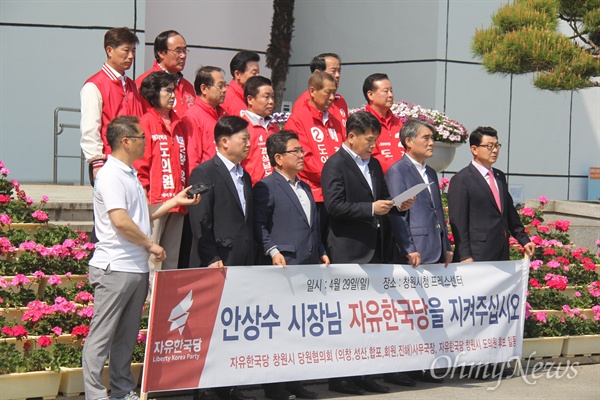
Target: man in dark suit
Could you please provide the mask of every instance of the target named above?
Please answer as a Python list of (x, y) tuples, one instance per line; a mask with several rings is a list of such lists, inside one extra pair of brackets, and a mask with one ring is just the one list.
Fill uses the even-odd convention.
[(203, 197), (206, 201), (202, 207), (190, 207), (189, 212), (193, 235), (193, 240), (190, 265), (196, 267), (250, 265), (254, 263), (253, 220), (252, 186), (249, 174), (241, 167), (240, 162), (247, 157), (250, 146), (249, 135), (247, 130), (248, 122), (237, 116), (227, 116), (220, 119), (215, 126), (215, 140), (217, 144), (217, 155), (195, 168), (190, 177), (190, 185), (202, 182), (213, 187)]
[[(526, 254), (530, 257), (534, 254), (535, 244), (531, 242), (522, 225), (507, 186), (506, 178), (503, 172), (491, 167), (496, 161), (501, 147), (496, 130), (490, 127), (478, 127), (470, 134), (469, 143), (473, 158), (471, 164), (461, 170), (451, 179), (448, 195), (449, 217), (455, 243), (454, 262), (495, 261), (509, 260), (509, 237), (511, 233), (524, 248)], [(476, 379), (485, 380), (496, 376), (497, 365), (485, 365), (471, 368), (467, 375)], [(504, 375), (511, 372), (504, 370)]]
[(329, 265), (329, 259), (321, 242), (318, 215), (315, 202), (309, 185), (297, 178), (297, 173), (304, 168), (304, 158), (305, 150), (301, 147), (296, 134), (290, 131), (282, 131), (268, 138), (266, 143), (268, 156), (275, 173), (271, 174), (257, 183), (254, 188), (254, 233), (265, 255), (269, 255), (273, 264), (283, 266), (292, 265), (325, 263)]
[[(201, 164), (194, 169), (190, 177), (190, 184), (201, 182), (213, 187), (201, 197), (207, 202), (202, 207), (196, 206), (189, 207), (190, 222), (192, 230), (192, 250), (190, 256), (190, 265), (194, 267), (215, 267), (252, 265), (254, 261), (253, 212), (252, 187), (251, 179), (248, 173), (239, 164), (249, 155), (250, 139), (247, 128), (248, 122), (238, 116), (225, 116), (218, 121), (214, 129), (217, 146), (217, 154), (211, 159)], [(235, 387), (200, 390), (199, 400), (218, 400), (217, 395), (222, 400), (252, 400), (256, 398), (246, 396)]]
[[(329, 266), (329, 259), (321, 242), (319, 218), (316, 205), (309, 185), (297, 178), (297, 174), (304, 168), (304, 158), (305, 150), (301, 147), (296, 134), (290, 131), (281, 131), (268, 137), (266, 143), (267, 153), (274, 172), (254, 185), (254, 223), (255, 235), (264, 255), (269, 257), (271, 264), (280, 266), (323, 263)], [(305, 389), (300, 381), (263, 385), (266, 397), (276, 400), (287, 400), (291, 393), (298, 398), (315, 399), (319, 393)]]
[(491, 261), (509, 260), (509, 236), (512, 234), (524, 248), (527, 255), (531, 257), (535, 250), (535, 246), (529, 239), (520, 220), (509, 192), (504, 172), (491, 167), (496, 162), (501, 145), (498, 141), (497, 131), (489, 127), (479, 127), (470, 134), (469, 143), (473, 158), (472, 163), (460, 171), (451, 179), (448, 195), (448, 203), (451, 228), (455, 243), (454, 262)]
[(432, 185), (418, 194), (412, 207), (404, 216), (396, 215), (389, 215), (396, 245), (394, 251), (394, 262), (412, 265), (414, 267), (424, 264), (443, 263), (447, 266), (452, 260), (453, 255), (447, 235), (447, 231), (439, 187), (437, 174), (433, 169), (425, 164), (425, 160), (433, 156), (433, 148), (435, 128), (427, 122), (412, 118), (405, 122), (400, 132), (400, 139), (408, 157), (403, 157), (390, 168), (385, 177), (391, 197), (394, 197), (418, 184), (425, 183)]
[[(380, 163), (371, 156), (382, 126), (375, 116), (367, 112), (355, 112), (347, 120), (347, 137), (340, 150), (329, 158), (325, 164), (322, 173), (322, 184), (325, 206), (329, 215), (330, 228), (327, 242), (331, 259), (335, 263), (381, 263), (391, 260), (391, 243), (386, 243), (388, 223), (386, 215), (390, 212), (398, 212), (390, 198)], [(330, 379), (330, 390), (351, 394), (362, 394), (366, 391), (382, 393), (389, 392), (389, 388), (379, 384), (371, 376)], [(412, 200), (402, 204), (400, 210), (406, 210), (412, 204)]]
[[(393, 261), (397, 263), (409, 264), (416, 268), (421, 264), (445, 263), (446, 267), (452, 260), (453, 255), (448, 238), (447, 231), (437, 175), (433, 169), (425, 164), (426, 160), (433, 156), (433, 147), (435, 132), (435, 127), (425, 121), (411, 118), (405, 122), (400, 131), (400, 140), (406, 152), (403, 157), (389, 168), (385, 177), (391, 197), (394, 197), (416, 185), (424, 183), (431, 184), (428, 188), (417, 194), (414, 204), (403, 216), (392, 214), (389, 217), (395, 241)], [(384, 381), (404, 386), (415, 386), (416, 382), (412, 377), (429, 382), (441, 383), (444, 379), (434, 377), (429, 370), (404, 373), (384, 374)]]

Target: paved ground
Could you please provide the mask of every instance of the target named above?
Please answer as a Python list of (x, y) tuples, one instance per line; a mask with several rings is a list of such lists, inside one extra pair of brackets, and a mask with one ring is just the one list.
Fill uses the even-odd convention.
[[(551, 359), (532, 362), (524, 375), (492, 381), (481, 381), (470, 379), (461, 379), (457, 376), (446, 378), (446, 382), (442, 384), (435, 384), (419, 382), (416, 388), (407, 388), (391, 385), (391, 393), (385, 394), (369, 394), (361, 396), (349, 396), (335, 393), (328, 391), (327, 384), (323, 381), (306, 385), (308, 389), (316, 391), (320, 393), (319, 399), (329, 399), (346, 400), (350, 399), (379, 400), (430, 399), (450, 400), (454, 399), (467, 400), (507, 400), (528, 399), (551, 400), (557, 399), (600, 400), (600, 357), (581, 357), (568, 359)], [(172, 392), (170, 393), (154, 393), (149, 396), (150, 399), (159, 398), (163, 400), (191, 400), (193, 395), (189, 392)], [(263, 391), (258, 387), (252, 387), (244, 392), (260, 400), (265, 400)], [(83, 396), (68, 398), (60, 397), (56, 400), (84, 400)], [(587, 362), (596, 362), (596, 364), (582, 364)]]

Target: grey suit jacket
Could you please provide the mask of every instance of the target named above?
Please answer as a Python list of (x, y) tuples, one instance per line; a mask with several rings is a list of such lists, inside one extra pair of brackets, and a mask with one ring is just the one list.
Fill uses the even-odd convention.
[[(390, 221), (396, 245), (394, 256), (394, 261), (400, 263), (407, 263), (406, 254), (414, 252), (420, 252), (422, 264), (438, 263), (446, 251), (450, 251), (450, 244), (448, 239), (437, 175), (431, 167), (427, 166), (426, 171), (429, 182), (433, 182), (430, 187), (431, 191), (425, 189), (417, 195), (412, 207), (408, 210), (404, 216), (396, 215), (390, 215)], [(385, 177), (391, 197), (396, 196), (417, 184), (424, 182), (419, 172), (411, 160), (405, 156), (390, 167)]]
[(297, 196), (284, 176), (274, 170), (272, 174), (257, 182), (253, 189), (254, 199), (254, 233), (263, 254), (275, 246), (285, 258), (288, 265), (309, 264), (315, 264), (320, 263), (320, 257), (326, 253), (321, 241), (319, 219), (315, 202), (308, 184), (302, 181), (298, 183), (306, 193), (310, 201), (310, 221), (308, 220)]

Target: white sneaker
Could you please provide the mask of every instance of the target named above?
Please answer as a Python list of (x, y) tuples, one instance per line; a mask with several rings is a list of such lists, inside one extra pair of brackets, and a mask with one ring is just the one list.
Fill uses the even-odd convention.
[(134, 392), (136, 391), (131, 390), (130, 392), (123, 397), (119, 397), (117, 398), (111, 397), (111, 400), (139, 400), (139, 396)]

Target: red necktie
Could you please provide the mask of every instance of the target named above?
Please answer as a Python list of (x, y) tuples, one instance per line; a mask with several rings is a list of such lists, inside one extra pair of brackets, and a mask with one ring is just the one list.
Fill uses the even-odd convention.
[(489, 181), (490, 187), (499, 210), (502, 211), (502, 210), (499, 193), (495, 180), (495, 178), (492, 170), (488, 170)]

